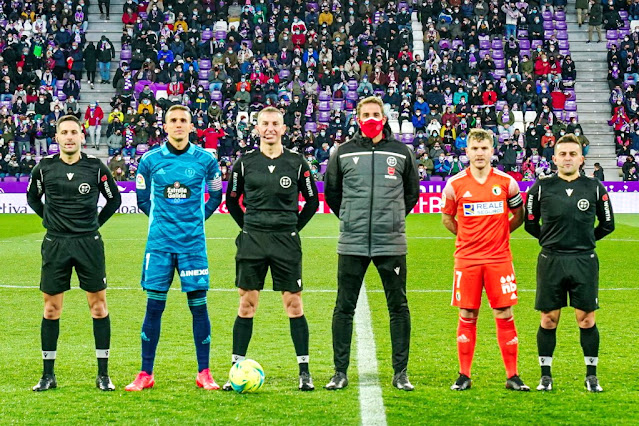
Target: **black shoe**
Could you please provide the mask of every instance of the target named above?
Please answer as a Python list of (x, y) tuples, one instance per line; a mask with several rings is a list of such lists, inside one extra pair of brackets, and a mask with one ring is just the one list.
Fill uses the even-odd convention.
[(228, 380), (222, 387), (221, 389), (224, 391), (232, 391), (233, 389), (230, 380)]
[(313, 391), (315, 388), (313, 383), (312, 378), (309, 372), (302, 372), (299, 376), (299, 387), (298, 385), (299, 390), (304, 391)]
[(410, 382), (408, 378), (406, 369), (404, 369), (400, 372), (395, 374), (392, 381), (392, 385), (398, 389), (408, 391), (414, 391), (414, 386)]
[(530, 389), (527, 385), (526, 386), (518, 375), (515, 375), (507, 379), (506, 384), (506, 389), (508, 389), (518, 391), (530, 391)]
[(582, 26), (581, 22), (579, 25), (578, 23), (579, 28), (583, 27)]
[(337, 371), (325, 387), (325, 389), (329, 390), (333, 390), (342, 389), (348, 386), (348, 381), (346, 373), (341, 372)]
[(551, 376), (542, 376), (540, 380), (540, 382), (536, 389), (539, 391), (550, 391), (552, 390), (553, 380)]
[(585, 385), (586, 389), (590, 392), (602, 392), (603, 388), (599, 385), (599, 382), (597, 376), (593, 375), (591, 375), (586, 377), (585, 381)]
[(33, 386), (32, 390), (37, 392), (44, 391), (51, 389), (57, 388), (57, 383), (56, 378), (54, 374), (44, 374), (39, 381), (37, 385)]
[(463, 374), (460, 373), (459, 377), (451, 387), (451, 391), (452, 390), (462, 391), (470, 389), (472, 384), (472, 380), (467, 376)]
[(98, 375), (96, 379), (96, 387), (99, 389), (103, 391), (114, 391), (115, 387), (111, 381), (110, 377), (107, 375)]
[(597, 43), (601, 43), (602, 41), (603, 40), (598, 40)]
[(587, 40), (586, 43), (587, 44), (591, 43), (591, 41), (589, 40)]

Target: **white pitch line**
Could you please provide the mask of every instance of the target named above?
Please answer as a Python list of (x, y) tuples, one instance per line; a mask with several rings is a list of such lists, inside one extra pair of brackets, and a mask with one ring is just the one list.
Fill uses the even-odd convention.
[(359, 395), (361, 419), (361, 424), (365, 426), (372, 425), (379, 425), (384, 426), (387, 424), (384, 404), (378, 376), (378, 367), (376, 355), (376, 348), (372, 326), (371, 314), (366, 289), (365, 283), (362, 283), (361, 289), (354, 317), (356, 334), (357, 352), (357, 365), (359, 377)]

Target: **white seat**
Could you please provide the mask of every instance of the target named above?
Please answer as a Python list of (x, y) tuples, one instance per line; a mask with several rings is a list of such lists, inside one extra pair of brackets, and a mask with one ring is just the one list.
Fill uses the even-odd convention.
[(414, 134), (414, 128), (412, 123), (408, 121), (404, 121), (402, 124), (400, 133), (405, 134)]
[(421, 50), (413, 49), (413, 57), (415, 58), (417, 54), (419, 54), (421, 59), (423, 60), (425, 57), (424, 51), (423, 49)]
[(424, 36), (422, 31), (418, 31), (414, 30), (413, 33), (413, 40), (416, 41), (423, 41), (424, 37)]
[(524, 120), (523, 112), (521, 111), (513, 111), (513, 114), (516, 121), (520, 121), (523, 122)]
[(395, 121), (389, 121), (389, 125), (391, 129), (392, 133), (397, 134), (401, 133), (399, 123)]
[(525, 133), (525, 125), (523, 121), (518, 121), (517, 119), (513, 125), (513, 126), (515, 129), (519, 129), (522, 134)]
[(536, 114), (537, 115), (535, 111), (527, 111), (525, 115), (524, 114), (524, 119), (525, 123), (533, 122), (536, 118)]
[(158, 99), (168, 99), (168, 92), (165, 90), (157, 90), (155, 94), (157, 100)]
[(423, 40), (415, 40), (413, 44), (413, 51), (418, 50), (424, 51), (424, 44)]

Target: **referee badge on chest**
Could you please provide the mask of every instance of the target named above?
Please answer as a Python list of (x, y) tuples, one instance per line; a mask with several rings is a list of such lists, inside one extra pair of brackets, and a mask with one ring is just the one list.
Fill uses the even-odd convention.
[(285, 189), (289, 188), (292, 184), (292, 181), (290, 177), (286, 176), (282, 176), (280, 179), (280, 186)]
[(79, 185), (78, 189), (80, 193), (81, 194), (85, 195), (89, 193), (91, 188), (89, 184), (87, 183), (83, 183)]

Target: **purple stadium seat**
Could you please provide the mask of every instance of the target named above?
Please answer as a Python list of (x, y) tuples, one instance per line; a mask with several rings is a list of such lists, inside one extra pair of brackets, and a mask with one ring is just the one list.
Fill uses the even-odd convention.
[(354, 101), (356, 102), (359, 98), (359, 97), (356, 91), (354, 90), (350, 90), (346, 95), (346, 100)]
[(341, 100), (334, 100), (332, 105), (332, 109), (335, 110), (340, 110), (340, 111), (344, 110), (345, 106), (345, 101)]
[(565, 21), (559, 21), (555, 23), (555, 28), (558, 30), (567, 30), (567, 26)]
[(146, 21), (148, 18), (148, 14), (145, 12), (139, 12), (138, 15), (143, 21)]
[(520, 49), (529, 50), (530, 48), (530, 41), (527, 39), (523, 39), (525, 40), (520, 40), (519, 43)]
[(489, 55), (491, 54), (490, 50), (479, 50), (479, 52), (480, 60), (484, 58), (486, 56), (484, 55)]
[[(618, 157), (617, 158), (617, 167), (622, 167), (625, 162), (626, 157), (624, 156), (620, 156)], [(7, 177), (5, 177), (5, 182), (7, 181)]]
[(330, 111), (331, 108), (330, 103), (329, 101), (320, 101), (318, 106), (318, 110), (321, 111)]
[(330, 101), (331, 99), (330, 93), (329, 93), (325, 91), (321, 91), (319, 94), (319, 101)]
[(318, 117), (318, 121), (324, 123), (328, 123), (330, 120), (330, 112), (328, 111), (319, 111)]
[(568, 34), (567, 30), (558, 30), (556, 35), (558, 40), (568, 40)]
[(139, 144), (136, 148), (136, 155), (140, 156), (147, 152), (149, 150), (148, 145), (144, 144)]
[(553, 20), (547, 20), (543, 22), (543, 29), (546, 31), (550, 31), (554, 30), (554, 25), (552, 21)]
[(121, 49), (120, 59), (123, 60), (130, 60), (132, 56), (132, 53), (130, 49), (123, 49), (122, 51)]
[(348, 82), (348, 87), (349, 91), (352, 91), (357, 90), (358, 86), (358, 83), (356, 79), (350, 79)]
[(464, 46), (464, 44), (463, 40), (456, 39), (452, 41), (452, 48), (453, 50), (457, 50), (459, 46)]
[(222, 30), (219, 30), (215, 31), (215, 39), (218, 40), (222, 40), (226, 38), (226, 31)]
[(62, 90), (66, 81), (61, 79), (62, 80), (57, 80), (56, 84), (56, 88), (59, 90)]
[(573, 88), (567, 88), (563, 91), (569, 95), (569, 98), (567, 99), (575, 101), (576, 99), (575, 89)]
[(558, 45), (559, 49), (569, 49), (570, 45), (568, 40), (558, 40)]
[(519, 57), (522, 58), (525, 56), (523, 55), (528, 55), (529, 59), (531, 54), (531, 53), (530, 49), (520, 49), (520, 52)]
[(503, 50), (503, 43), (501, 39), (497, 38), (494, 38), (491, 45), (492, 47), (492, 49)]
[(553, 30), (544, 30), (544, 38), (545, 40), (549, 40), (555, 33), (555, 31)]
[(206, 41), (210, 40), (213, 36), (213, 32), (211, 30), (207, 29), (206, 29), (202, 31), (202, 41)]
[(497, 111), (502, 111), (504, 106), (508, 103), (507, 102), (503, 100), (501, 100), (496, 102), (495, 107)]
[(63, 101), (65, 101), (67, 98), (66, 94), (60, 90), (57, 93), (58, 100)]
[(539, 46), (543, 46), (543, 41), (539, 40), (532, 40), (530, 44), (531, 49), (534, 50)]
[(306, 122), (305, 127), (305, 131), (310, 131), (314, 134), (317, 130), (317, 124), (314, 122)]
[(60, 152), (59, 147), (60, 146), (56, 143), (53, 143), (49, 145), (48, 153), (49, 155), (53, 154), (57, 154)]
[(214, 101), (221, 101), (223, 97), (222, 92), (218, 90), (215, 90), (211, 92), (211, 100)]
[(17, 177), (13, 176), (5, 176), (3, 179), (4, 182), (17, 182), (20, 180)]
[(491, 44), (489, 40), (480, 40), (479, 43), (479, 49), (482, 50), (486, 50), (490, 49)]
[(207, 79), (199, 79), (198, 81), (198, 85), (204, 87), (209, 87), (209, 83)]
[(320, 172), (322, 175), (325, 174), (327, 167), (327, 163), (325, 162), (320, 164)]
[(542, 17), (544, 21), (551, 20), (552, 20), (553, 16), (551, 11), (550, 13), (550, 10), (546, 10), (542, 12)]
[(628, 16), (629, 16), (628, 12), (625, 10), (621, 10), (620, 9), (619, 14), (623, 21), (628, 20)]
[(569, 120), (573, 118), (573, 117), (578, 121), (579, 121), (577, 112), (576, 111), (572, 111), (568, 112), (567, 110), (566, 115), (564, 118), (564, 120)]
[(441, 176), (433, 175), (431, 176), (430, 177), (430, 181), (435, 182), (442, 182), (444, 180)]
[(414, 134), (410, 133), (407, 133), (402, 135), (402, 142), (404, 142), (406, 144), (412, 144), (414, 139)]
[(4, 101), (0, 102), (0, 107), (2, 107), (6, 106), (7, 108), (11, 108), (12, 104), (12, 103), (9, 99), (8, 101)]
[(501, 70), (503, 70), (505, 67), (505, 60), (503, 59), (495, 59), (494, 61), (496, 69)]
[(201, 69), (200, 70), (198, 73), (199, 79), (202, 80), (207, 80), (209, 72), (209, 70), (205, 70)]
[(250, 40), (242, 40), (242, 43), (247, 45), (248, 49), (251, 49), (252, 47), (252, 41)]
[(571, 100), (567, 100), (565, 103), (565, 105), (564, 109), (569, 112), (570, 111), (576, 111), (577, 109), (577, 105), (576, 101)]
[(282, 69), (281, 71), (280, 69), (279, 75), (280, 79), (287, 79), (290, 75), (290, 71), (287, 69)]
[(630, 29), (628, 28), (622, 28), (618, 30), (618, 34), (620, 39), (630, 34)]
[(199, 66), (201, 70), (210, 70), (212, 66), (212, 63), (210, 59), (204, 59), (204, 58), (199, 60)]
[(521, 40), (526, 39), (527, 39), (528, 35), (528, 34), (527, 30), (526, 30), (521, 29), (517, 31), (517, 38)]
[(504, 59), (504, 54), (503, 50), (493, 50), (491, 55), (494, 60), (503, 59)]
[(374, 95), (379, 97), (383, 97), (386, 92), (384, 91), (386, 90), (379, 89), (374, 91)]
[(607, 30), (606, 33), (606, 38), (609, 40), (617, 40), (618, 38), (618, 34), (617, 30)]
[(563, 56), (570, 55), (571, 53), (569, 49), (560, 49), (560, 54)]
[(314, 10), (318, 10), (319, 8), (319, 6), (317, 2), (310, 2), (308, 3), (307, 4), (307, 10), (309, 11)]
[(566, 15), (564, 11), (556, 11), (554, 17), (555, 21), (560, 21), (565, 22), (566, 18)]

